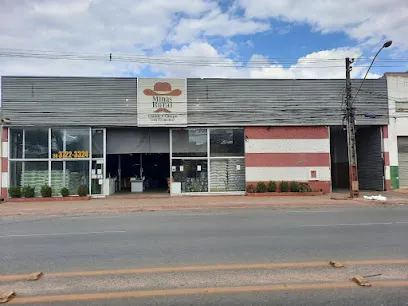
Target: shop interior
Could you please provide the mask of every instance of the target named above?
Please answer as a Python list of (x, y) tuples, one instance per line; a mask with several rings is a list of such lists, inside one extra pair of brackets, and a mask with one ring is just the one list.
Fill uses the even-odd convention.
[(142, 192), (155, 193), (169, 193), (169, 188), (168, 181), (170, 169), (170, 158), (168, 153), (135, 153), (131, 154), (108, 154), (107, 157), (106, 169), (108, 177), (113, 178), (117, 178), (115, 189), (115, 193), (138, 193)]

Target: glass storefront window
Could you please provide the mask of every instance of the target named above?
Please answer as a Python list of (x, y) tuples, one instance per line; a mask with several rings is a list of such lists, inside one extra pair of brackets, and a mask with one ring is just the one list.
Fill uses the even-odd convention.
[(245, 159), (214, 159), (210, 161), (210, 192), (222, 192), (241, 191), (245, 191)]
[(25, 129), (25, 153), (24, 158), (42, 158), (46, 159), (49, 157), (48, 146), (48, 128), (41, 128), (33, 129)]
[[(171, 131), (172, 147), (172, 175), (175, 182), (181, 183), (181, 192), (245, 192), (245, 140), (243, 128), (218, 128), (200, 129), (175, 129)], [(210, 142), (208, 146), (207, 138)]]
[(66, 147), (65, 151), (72, 151), (70, 152), (79, 151), (85, 151), (89, 152), (90, 145), (89, 144), (90, 131), (89, 128), (85, 128), (81, 129), (66, 129), (66, 134), (65, 139), (66, 143)]
[(23, 129), (17, 128), (11, 128), (10, 131), (10, 139), (9, 143), (10, 149), (10, 158), (22, 158), (23, 156)]
[(210, 157), (237, 156), (244, 156), (244, 129), (210, 129)]
[(53, 191), (53, 195), (56, 196), (60, 196), (60, 192), (63, 187), (67, 187), (65, 185), (66, 178), (64, 176), (63, 165), (63, 161), (52, 161), (51, 166), (51, 186)]
[[(104, 141), (105, 129), (95, 129), (93, 135), (90, 134), (91, 128), (52, 128), (49, 134), (50, 128), (10, 128), (10, 156), (9, 160), (10, 164), (9, 174), (10, 178), (10, 187), (17, 186), (23, 187), (28, 185), (35, 188), (36, 195), (39, 196), (40, 192), (42, 186), (51, 184), (54, 196), (60, 196), (61, 189), (65, 187), (69, 189), (71, 195), (77, 195), (79, 186), (84, 186), (89, 192), (90, 166), (91, 157), (89, 154), (91, 143), (91, 137), (95, 137), (91, 144), (94, 150), (94, 156), (99, 156), (98, 161), (102, 161), (102, 166), (104, 163)], [(49, 140), (51, 143), (51, 157), (49, 154)], [(102, 193), (103, 189), (100, 185), (99, 192)], [(34, 159), (40, 159), (36, 162)]]
[(9, 173), (10, 183), (10, 187), (21, 187), (22, 168), (23, 162), (21, 161), (10, 161), (9, 166)]
[(40, 195), (40, 190), (43, 185), (48, 185), (49, 179), (48, 162), (46, 161), (10, 161), (10, 186), (18, 186), (22, 187), (26, 186), (30, 186), (35, 188), (35, 192), (37, 196)]
[(104, 150), (103, 146), (104, 140), (104, 131), (102, 130), (92, 130), (92, 158), (102, 158), (103, 156)]
[(49, 184), (49, 180), (48, 161), (41, 162), (33, 161), (24, 161), (24, 167), (22, 172), (21, 183), (22, 186), (30, 186), (35, 188), (35, 195), (40, 197), (40, 191), (42, 186)]
[(64, 129), (58, 129), (52, 128), (51, 131), (51, 153), (53, 154), (57, 154), (62, 151), (64, 151)]
[(208, 192), (208, 177), (207, 168), (208, 164), (207, 160), (192, 160), (172, 159), (172, 167), (175, 167), (175, 171), (173, 171), (173, 178), (175, 182), (181, 182), (181, 190), (183, 193), (190, 192)]
[(172, 157), (207, 157), (207, 129), (173, 129), (172, 132)]
[(77, 160), (75, 161), (66, 161), (65, 184), (69, 190), (71, 195), (78, 195), (78, 190), (79, 186), (84, 186), (89, 191), (89, 161), (81, 161)]

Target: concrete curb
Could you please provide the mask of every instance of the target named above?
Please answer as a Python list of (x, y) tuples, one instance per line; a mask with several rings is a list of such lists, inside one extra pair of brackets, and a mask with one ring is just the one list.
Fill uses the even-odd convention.
[(384, 204), (370, 201), (351, 201), (349, 202), (340, 202), (325, 204), (295, 204), (291, 205), (285, 204), (239, 204), (198, 206), (188, 205), (156, 206), (147, 206), (143, 207), (137, 206), (117, 207), (85, 208), (63, 209), (30, 209), (18, 211), (2, 211), (0, 208), (0, 215), (4, 217), (21, 216), (33, 216), (37, 215), (42, 216), (75, 215), (87, 215), (110, 214), (132, 212), (143, 212), (166, 211), (210, 210), (219, 209), (252, 209), (256, 208), (263, 209), (311, 209), (324, 208), (326, 209), (344, 207), (380, 207), (386, 205), (396, 205), (389, 203)]

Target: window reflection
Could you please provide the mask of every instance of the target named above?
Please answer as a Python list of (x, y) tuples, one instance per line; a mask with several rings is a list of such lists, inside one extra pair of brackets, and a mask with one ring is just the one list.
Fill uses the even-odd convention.
[(42, 158), (46, 159), (49, 155), (48, 148), (48, 129), (25, 129), (25, 158)]
[(203, 157), (207, 156), (207, 129), (183, 129), (179, 130), (172, 130), (172, 155), (175, 157)]
[(244, 129), (210, 129), (210, 156), (220, 157), (223, 156), (244, 156)]
[(66, 151), (89, 151), (89, 129), (85, 128), (87, 129), (67, 129), (66, 132), (66, 138), (65, 136), (66, 144)]

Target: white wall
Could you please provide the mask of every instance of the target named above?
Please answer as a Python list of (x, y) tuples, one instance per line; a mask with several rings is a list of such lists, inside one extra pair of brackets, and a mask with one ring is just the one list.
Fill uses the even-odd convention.
[(398, 157), (397, 136), (408, 136), (408, 112), (396, 112), (396, 101), (404, 101), (408, 102), (408, 73), (401, 73), (399, 74), (386, 74), (388, 91), (389, 105), (389, 117), (388, 136), (388, 140), (385, 140), (384, 147), (384, 151), (390, 153), (390, 166), (398, 166)]

